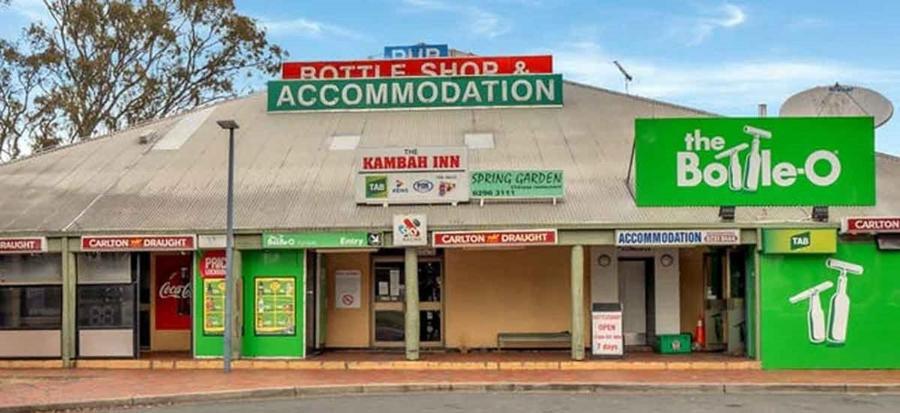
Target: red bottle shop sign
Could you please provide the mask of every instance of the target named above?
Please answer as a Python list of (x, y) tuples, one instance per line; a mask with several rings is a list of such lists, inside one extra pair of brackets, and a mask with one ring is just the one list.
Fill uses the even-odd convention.
[(544, 74), (553, 72), (552, 55), (536, 55), (534, 56), (505, 56), (493, 57), (475, 56), (407, 59), (304, 62), (287, 62), (282, 65), (282, 78), (286, 80), (293, 79), (322, 79), (367, 78), (416, 76), (455, 76), (505, 74)]
[(0, 254), (38, 253), (47, 251), (47, 240), (43, 237), (17, 237), (15, 238), (0, 238)]
[(557, 231), (553, 229), (540, 229), (536, 230), (515, 230), (493, 231), (453, 231), (443, 232), (437, 231), (432, 234), (432, 246), (438, 248), (445, 247), (492, 247), (525, 246), (552, 245), (557, 244)]
[(206, 251), (202, 254), (199, 267), (202, 278), (224, 278), (226, 275), (226, 252), (223, 250), (215, 250), (211, 251)]
[(878, 233), (900, 233), (900, 217), (847, 217), (842, 222), (841, 232), (849, 234)]
[(155, 269), (155, 284), (156, 288), (155, 307), (155, 329), (160, 330), (187, 330), (191, 328), (191, 301), (192, 293), (191, 270), (191, 255), (157, 255)]
[(83, 236), (81, 239), (81, 247), (82, 251), (171, 251), (194, 250), (196, 246), (196, 239), (195, 235), (163, 235), (159, 236)]

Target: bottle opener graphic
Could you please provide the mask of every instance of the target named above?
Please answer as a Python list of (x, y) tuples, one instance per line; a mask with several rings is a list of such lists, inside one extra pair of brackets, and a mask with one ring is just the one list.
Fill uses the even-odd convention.
[(715, 155), (715, 160), (720, 160), (727, 157), (730, 158), (729, 163), (730, 174), (729, 185), (733, 191), (739, 191), (743, 189), (743, 174), (740, 162), (740, 152), (749, 147), (750, 145), (746, 143), (742, 143)]
[(790, 304), (795, 304), (803, 300), (808, 300), (809, 304), (808, 315), (808, 330), (810, 342), (816, 344), (826, 341), (826, 332), (825, 315), (821, 304), (820, 293), (833, 287), (832, 281), (826, 281), (813, 287), (803, 291), (789, 298)]
[(753, 137), (751, 149), (746, 159), (746, 177), (744, 181), (746, 191), (755, 192), (758, 188), (762, 170), (761, 169), (762, 160), (760, 142), (760, 138), (771, 139), (773, 134), (769, 131), (745, 125), (743, 131)]
[(840, 273), (838, 277), (838, 286), (831, 298), (829, 313), (829, 320), (830, 328), (828, 338), (828, 342), (834, 344), (843, 344), (846, 339), (849, 318), (850, 300), (847, 290), (848, 274), (862, 275), (864, 271), (863, 267), (859, 265), (835, 259), (830, 258), (826, 260), (826, 266), (831, 269), (838, 270)]
[(849, 320), (850, 298), (847, 292), (848, 274), (862, 275), (865, 269), (860, 265), (832, 258), (827, 258), (825, 264), (827, 268), (839, 271), (836, 290), (830, 299), (827, 323), (826, 322), (820, 298), (820, 293), (834, 287), (834, 282), (826, 281), (796, 294), (788, 299), (791, 304), (795, 304), (803, 300), (809, 300), (808, 319), (808, 330), (810, 343), (819, 344), (826, 342), (833, 345), (842, 345), (846, 340)]

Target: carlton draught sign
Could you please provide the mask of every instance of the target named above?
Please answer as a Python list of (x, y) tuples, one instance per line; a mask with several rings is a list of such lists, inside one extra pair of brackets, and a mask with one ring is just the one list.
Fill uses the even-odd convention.
[(711, 118), (637, 119), (636, 124), (636, 198), (638, 206), (678, 206), (757, 205), (761, 206), (798, 205), (875, 205), (874, 163), (874, 125), (871, 117), (849, 118)]

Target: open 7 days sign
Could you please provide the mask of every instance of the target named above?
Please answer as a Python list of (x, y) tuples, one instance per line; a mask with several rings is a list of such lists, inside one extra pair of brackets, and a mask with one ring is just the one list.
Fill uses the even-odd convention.
[(638, 206), (680, 206), (757, 205), (761, 206), (798, 205), (875, 205), (874, 126), (872, 117), (843, 117), (839, 118), (711, 118), (637, 119), (636, 124), (636, 201)]

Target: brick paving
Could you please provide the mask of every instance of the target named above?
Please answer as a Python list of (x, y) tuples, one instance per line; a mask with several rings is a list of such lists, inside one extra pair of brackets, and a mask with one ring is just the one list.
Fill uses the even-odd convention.
[(513, 371), (379, 370), (236, 370), (229, 374), (213, 370), (167, 370), (7, 369), (0, 371), (0, 407), (64, 403), (153, 396), (165, 396), (241, 390), (315, 386), (354, 386), (379, 384), (556, 383), (693, 385), (706, 384), (778, 384), (843, 385), (855, 384), (879, 386), (891, 385), (900, 386), (900, 371), (765, 371), (753, 370), (731, 371), (703, 370), (699, 371), (631, 370), (581, 371), (543, 370)]

